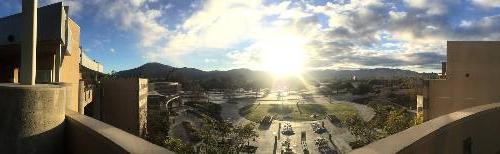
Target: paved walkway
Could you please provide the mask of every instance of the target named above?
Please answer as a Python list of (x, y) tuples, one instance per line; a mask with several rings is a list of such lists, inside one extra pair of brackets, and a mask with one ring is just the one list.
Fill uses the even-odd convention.
[[(274, 152), (279, 153), (281, 148), (281, 141), (282, 141), (288, 138), (291, 140), (291, 144), (295, 152), (302, 153), (301, 136), (302, 131), (306, 131), (306, 142), (310, 153), (320, 153), (314, 143), (314, 140), (319, 137), (322, 137), (328, 140), (329, 136), (328, 134), (332, 134), (332, 141), (334, 144), (330, 143), (330, 147), (337, 150), (340, 153), (346, 153), (352, 150), (348, 143), (355, 140), (355, 137), (351, 134), (347, 128), (341, 128), (334, 125), (327, 120), (320, 120), (325, 122), (325, 128), (327, 128), (328, 132), (322, 134), (318, 134), (314, 132), (311, 126), (312, 121), (304, 122), (290, 122), (295, 132), (295, 135), (288, 136), (281, 134), (279, 136), (279, 140), (277, 145), (274, 144), (274, 137), (278, 135), (278, 131), (279, 123), (285, 123), (285, 121), (274, 121), (269, 128), (260, 128), (257, 130), (259, 137), (257, 141), (250, 144), (257, 146), (257, 153), (272, 153)], [(241, 99), (236, 104), (222, 103), (222, 111), (221, 115), (224, 119), (232, 122), (235, 124), (241, 124), (252, 123), (252, 122), (240, 116), (239, 109), (245, 106), (255, 103), (253, 100), (247, 100)], [(374, 117), (374, 111), (369, 107), (363, 105), (342, 101), (335, 101), (331, 103), (343, 103), (351, 105), (357, 109), (360, 116), (367, 121)], [(314, 103), (330, 103), (327, 98), (320, 96), (314, 96)], [(274, 101), (264, 101), (270, 103)]]

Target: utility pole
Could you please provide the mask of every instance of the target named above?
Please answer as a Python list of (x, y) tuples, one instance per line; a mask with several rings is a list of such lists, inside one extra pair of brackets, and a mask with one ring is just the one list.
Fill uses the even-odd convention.
[(38, 4), (37, 0), (22, 0), (22, 26), (21, 57), (20, 79), (20, 83), (24, 85), (34, 85), (36, 77), (36, 61), (37, 27), (37, 10)]

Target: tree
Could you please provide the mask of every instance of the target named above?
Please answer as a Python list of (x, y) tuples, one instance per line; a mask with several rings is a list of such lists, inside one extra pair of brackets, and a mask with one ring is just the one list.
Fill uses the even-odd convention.
[(377, 133), (370, 124), (370, 123), (363, 121), (356, 113), (355, 115), (351, 115), (346, 118), (343, 124), (343, 125), (348, 127), (352, 134), (357, 137), (356, 141), (351, 143), (351, 146), (354, 148), (360, 147), (368, 144), (378, 139), (379, 138)]
[(412, 126), (412, 120), (410, 116), (408, 114), (406, 110), (407, 109), (396, 109), (398, 110), (390, 111), (389, 113), (386, 120), (384, 130), (389, 134), (394, 134), (398, 132), (402, 131)]
[(173, 151), (177, 153), (187, 154), (194, 153), (194, 151), (191, 145), (188, 145), (182, 142), (181, 140), (168, 137), (168, 138), (165, 139), (163, 143), (163, 147), (167, 147), (166, 148)]
[(258, 135), (255, 131), (255, 124), (237, 125), (233, 125), (230, 123), (222, 121), (206, 120), (205, 124), (199, 132), (199, 136), (201, 137), (203, 146), (201, 150), (207, 153), (240, 153), (243, 149), (243, 145), (248, 144), (251, 139), (255, 139)]
[(371, 85), (365, 83), (361, 83), (357, 88), (354, 88), (352, 93), (355, 94), (359, 95), (363, 95), (368, 93), (374, 90), (373, 89), (371, 86)]

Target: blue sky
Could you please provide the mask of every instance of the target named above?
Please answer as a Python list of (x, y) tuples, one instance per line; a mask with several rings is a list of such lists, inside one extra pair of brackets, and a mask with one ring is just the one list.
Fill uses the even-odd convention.
[[(409, 69), (421, 72), (426, 71), (437, 71), (441, 61), (446, 59), (446, 40), (500, 40), (500, 0), (294, 0), (290, 1), (280, 0), (105, 0), (68, 0), (64, 3), (70, 6), (70, 16), (80, 25), (82, 46), (87, 54), (105, 65), (105, 71), (130, 69), (148, 62), (158, 62), (179, 67), (193, 67), (205, 70), (224, 70), (243, 67), (260, 70), (280, 70), (297, 67), (304, 69), (351, 69), (385, 67)], [(1, 0), (0, 5), (0, 17), (21, 12), (20, 0)], [(62, 0), (39, 0), (41, 6), (57, 2)]]

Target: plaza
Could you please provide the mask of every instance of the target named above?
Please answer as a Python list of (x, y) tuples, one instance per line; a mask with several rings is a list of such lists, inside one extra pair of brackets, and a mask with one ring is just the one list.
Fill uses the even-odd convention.
[[(290, 147), (294, 153), (322, 153), (316, 145), (315, 140), (322, 138), (326, 140), (330, 149), (332, 149), (331, 153), (346, 153), (352, 150), (348, 143), (354, 141), (355, 137), (351, 134), (347, 128), (340, 127), (333, 124), (324, 117), (327, 115), (332, 114), (340, 118), (346, 114), (356, 114), (366, 121), (370, 120), (375, 115), (374, 110), (366, 106), (344, 101), (334, 101), (330, 102), (327, 98), (321, 95), (313, 95), (305, 99), (297, 93), (293, 92), (286, 96), (278, 98), (279, 94), (276, 92), (272, 92), (268, 95), (258, 99), (241, 99), (236, 103), (222, 103), (222, 117), (226, 120), (238, 124), (255, 123), (257, 126), (258, 139), (250, 144), (257, 147), (256, 153), (279, 153), (283, 148), (282, 143), (286, 140), (290, 140)], [(266, 115), (274, 116), (271, 124), (267, 126), (260, 126), (259, 121)], [(325, 131), (319, 133), (315, 132), (312, 126), (313, 123), (318, 123), (324, 125)], [(285, 135), (282, 133), (283, 127), (286, 123), (291, 125), (293, 133)], [(303, 149), (308, 149), (308, 151), (303, 151)], [(278, 139), (275, 143), (275, 137)]]

